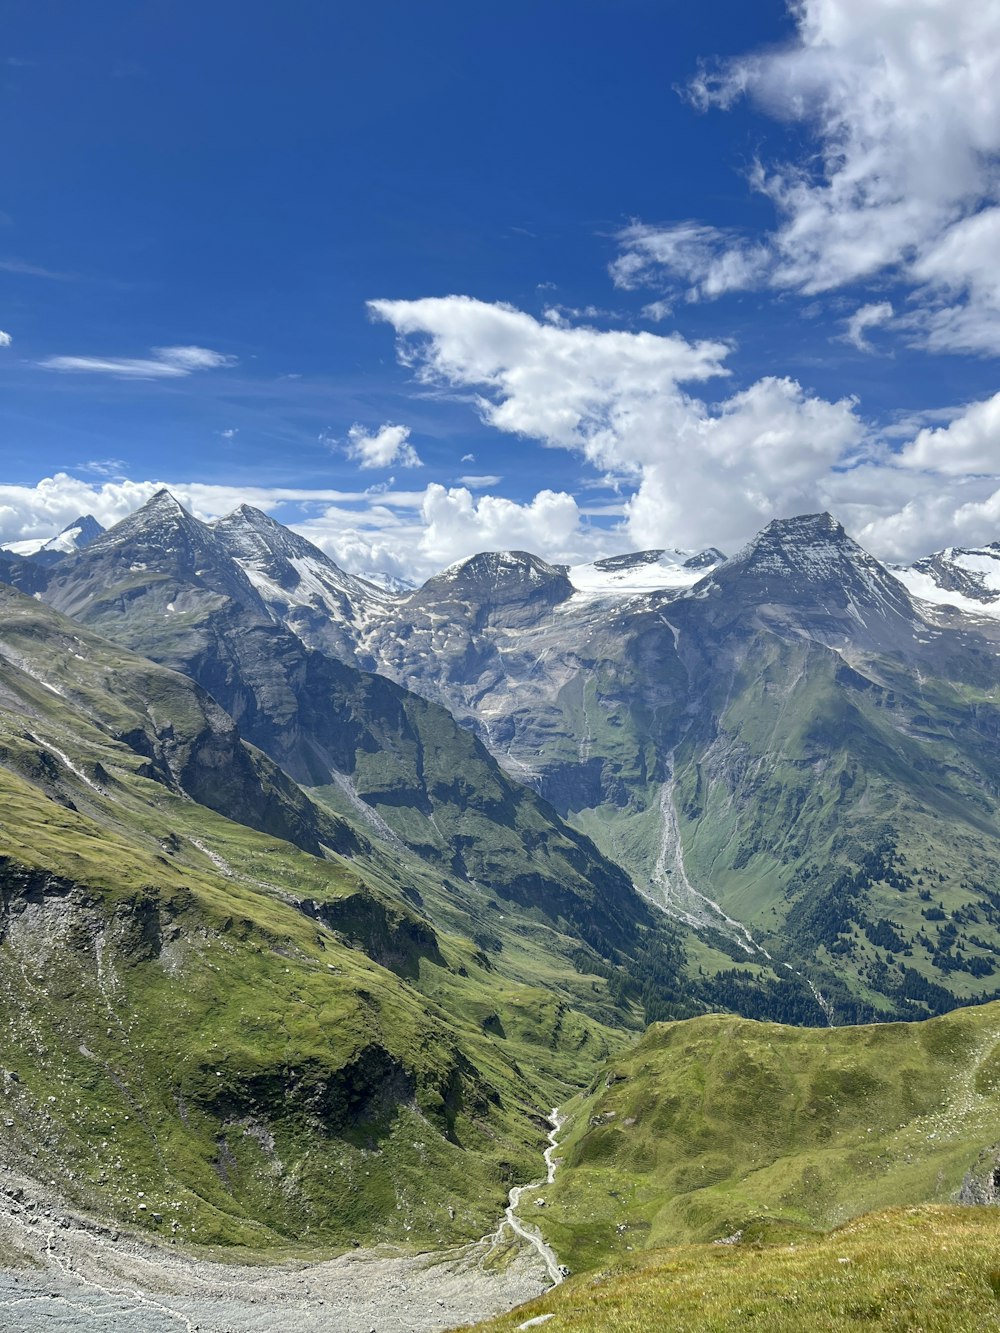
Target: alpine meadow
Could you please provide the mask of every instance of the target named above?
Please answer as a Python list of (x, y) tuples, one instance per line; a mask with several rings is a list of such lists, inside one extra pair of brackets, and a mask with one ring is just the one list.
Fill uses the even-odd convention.
[(1000, 1319), (1000, 165), (1000, 0), (778, 0), (687, 9), (653, 0), (297, 4), (9, 0), (0, 37), (0, 823), (0, 1329), (5, 1333), (518, 1333), (713, 1333), (741, 1329), (977, 1333)]

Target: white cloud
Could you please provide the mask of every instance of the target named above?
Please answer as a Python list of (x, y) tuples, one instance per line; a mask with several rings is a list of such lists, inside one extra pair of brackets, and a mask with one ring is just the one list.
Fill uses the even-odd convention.
[[(683, 379), (725, 374), (723, 345), (688, 344), (678, 337), (554, 327), (517, 311), (457, 297), (411, 302), (378, 302), (374, 307), (400, 334), (399, 355), (423, 382), (475, 393), (479, 413), (491, 426), (582, 454), (624, 495), (623, 523), (596, 536), (582, 524), (583, 511), (559, 499), (562, 524), (550, 536), (542, 525), (530, 542), (541, 496), (530, 516), (489, 495), (475, 502), (469, 492), (429, 491), (422, 513), (428, 531), (418, 537), (421, 556), (445, 558), (464, 542), (516, 541), (547, 554), (600, 541), (618, 550), (663, 546), (702, 547), (711, 544), (732, 551), (773, 517), (831, 508), (878, 555), (893, 559), (913, 558), (943, 545), (996, 540), (1000, 502), (1000, 396), (960, 408), (911, 414), (878, 436), (862, 421), (854, 400), (825, 401), (790, 378), (770, 376), (712, 403), (681, 387)], [(880, 322), (890, 316), (885, 309), (865, 314)]]
[(503, 480), (502, 476), (494, 474), (488, 474), (486, 475), (464, 475), (458, 479), (460, 484), (471, 489), (482, 489), (492, 487), (497, 485)]
[(373, 308), (401, 334), (400, 355), (423, 381), (480, 392), (477, 402), (481, 417), (497, 428), (581, 453), (589, 462), (638, 488), (625, 508), (628, 534), (633, 546), (738, 544), (774, 515), (817, 507), (822, 481), (831, 469), (851, 462), (866, 433), (850, 399), (831, 403), (810, 395), (792, 380), (771, 377), (712, 406), (681, 388), (682, 382), (726, 375), (724, 343), (689, 343), (679, 336), (554, 327), (510, 308), (454, 297), (408, 302), (375, 302)]
[(6, 348), (11, 346), (13, 341), (12, 335), (0, 329), (0, 348)]
[(887, 301), (875, 303), (869, 303), (857, 309), (846, 321), (845, 339), (860, 351), (870, 353), (875, 350), (865, 335), (868, 330), (886, 325), (892, 320), (894, 313), (893, 305)]
[[(107, 528), (143, 505), (164, 484), (195, 517), (210, 521), (245, 503), (274, 512), (350, 571), (376, 570), (418, 580), (431, 576), (449, 562), (488, 549), (524, 547), (554, 561), (585, 561), (621, 551), (628, 540), (621, 533), (588, 526), (571, 496), (546, 490), (524, 505), (492, 495), (475, 498), (467, 488), (446, 489), (438, 484), (412, 491), (378, 489), (369, 491), (213, 485), (157, 479), (137, 481), (122, 478), (88, 481), (61, 472), (32, 486), (0, 485), (0, 544), (32, 538), (49, 539), (81, 514), (91, 513)], [(294, 505), (300, 511), (298, 519), (289, 512)]]
[(181, 378), (198, 371), (230, 367), (236, 364), (236, 358), (198, 346), (174, 346), (151, 349), (152, 355), (146, 358), (102, 358), (86, 356), (52, 356), (35, 363), (39, 368), (62, 373), (82, 373), (105, 374), (119, 379), (145, 380)]
[(460, 461), (464, 463), (468, 462), (469, 463), (475, 462), (475, 455), (471, 453), (467, 453), (462, 456)]
[[(160, 487), (167, 486), (181, 503), (199, 518), (208, 519), (224, 515), (245, 502), (268, 511), (284, 503), (318, 504), (367, 502), (365, 492), (215, 485), (158, 479), (134, 480), (112, 475), (119, 460), (100, 460), (83, 466), (111, 479), (90, 481), (61, 472), (31, 485), (0, 484), (0, 543), (21, 539), (52, 536), (81, 514), (90, 513), (108, 528), (144, 504)], [(422, 499), (422, 491), (403, 499), (418, 509)]]
[(409, 441), (410, 427), (385, 423), (372, 435), (359, 425), (352, 426), (348, 433), (347, 455), (365, 469), (397, 465), (407, 468), (422, 466), (422, 462)]
[(523, 549), (557, 562), (578, 557), (585, 542), (581, 539), (579, 510), (574, 498), (565, 492), (540, 491), (529, 504), (519, 504), (501, 497), (484, 496), (476, 500), (467, 488), (447, 488), (432, 483), (427, 489), (421, 512), (424, 529), (419, 542), (420, 551), (430, 565), (439, 568), (482, 550)]
[(965, 477), (980, 475), (1000, 477), (1000, 392), (987, 400), (971, 404), (945, 427), (922, 428), (912, 441), (900, 452), (898, 461), (901, 466), (939, 473), (946, 476)]
[(670, 316), (673, 312), (673, 304), (665, 300), (655, 300), (642, 307), (641, 313), (643, 317), (653, 322), (660, 322)]
[(660, 448), (641, 446), (639, 433), (658, 424), (635, 421), (636, 435), (621, 451), (633, 460), (625, 499), (581, 505), (568, 493), (544, 490), (525, 502), (434, 484), (411, 492), (379, 487), (360, 491), (206, 484), (156, 479), (138, 481), (118, 477), (88, 481), (61, 472), (32, 486), (0, 485), (0, 542), (51, 537), (83, 512), (110, 526), (141, 506), (164, 484), (196, 517), (212, 520), (246, 502), (277, 515), (351, 571), (375, 570), (410, 578), (425, 579), (449, 562), (489, 549), (528, 549), (555, 563), (577, 563), (642, 547), (718, 545), (730, 551), (777, 514), (831, 508), (857, 538), (883, 559), (909, 559), (950, 544), (977, 544), (996, 539), (1000, 526), (1000, 463), (989, 446), (1000, 415), (1000, 397), (965, 407), (946, 428), (921, 427), (899, 453), (869, 442), (866, 456), (856, 457), (861, 427), (849, 402), (828, 403), (807, 394), (791, 380), (764, 379), (712, 409), (691, 400), (686, 421), (671, 417), (679, 436), (659, 435)]
[[(742, 242), (735, 234), (692, 221), (665, 227), (656, 227), (636, 222), (618, 233), (623, 251), (610, 267), (616, 286), (629, 289), (656, 281), (659, 274), (667, 274), (688, 284), (687, 299), (715, 297), (726, 291), (754, 287), (767, 268), (768, 255), (765, 246)], [(670, 309), (669, 302), (653, 302), (646, 310)]]
[(685, 286), (691, 299), (759, 285), (818, 294), (885, 274), (917, 289), (919, 303), (909, 323), (910, 337), (937, 350), (1000, 351), (1000, 285), (994, 260), (1000, 235), (1000, 11), (994, 0), (798, 0), (789, 6), (798, 26), (795, 39), (786, 47), (740, 58), (696, 78), (690, 93), (698, 106), (727, 108), (744, 95), (776, 119), (803, 124), (815, 138), (795, 161), (758, 162), (749, 176), (752, 187), (772, 200), (778, 226), (760, 241), (746, 240), (695, 221), (657, 228), (636, 223), (621, 234), (622, 252), (612, 269), (619, 284), (632, 286), (657, 278)]
[(729, 348), (720, 341), (689, 342), (680, 336), (551, 326), (507, 305), (486, 303), (463, 296), (405, 301), (370, 301), (372, 314), (391, 323), (400, 336), (399, 356), (424, 383), (480, 390), (476, 403), (484, 421), (501, 430), (535, 438), (548, 445), (579, 449), (599, 467), (615, 467), (621, 463), (621, 439), (627, 435), (647, 449), (658, 445), (640, 426), (654, 411), (666, 426), (672, 404), (684, 416), (686, 399), (679, 385), (729, 374), (723, 363)]

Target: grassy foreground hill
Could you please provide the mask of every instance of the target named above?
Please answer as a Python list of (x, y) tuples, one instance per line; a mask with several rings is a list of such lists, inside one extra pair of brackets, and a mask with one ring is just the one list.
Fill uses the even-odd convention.
[(572, 1269), (590, 1268), (640, 1249), (693, 1241), (781, 1238), (830, 1228), (872, 1208), (956, 1200), (965, 1181), (967, 1197), (992, 1198), (997, 1189), (991, 1178), (1000, 1157), (1000, 1004), (990, 1004), (922, 1022), (830, 1029), (802, 1029), (717, 1015), (651, 1027), (638, 1043), (613, 1061), (574, 1110), (561, 1145), (562, 1168), (545, 1195), (544, 1233)]
[(530, 1325), (561, 1333), (709, 1333), (748, 1328), (773, 1333), (800, 1333), (804, 1330), (843, 1333), (875, 1328), (926, 1333), (976, 1333), (996, 1326), (1000, 1311), (1000, 1221), (993, 1211), (926, 1206), (892, 1210), (858, 1218), (828, 1236), (806, 1238), (793, 1244), (772, 1247), (692, 1245), (650, 1252), (612, 1270), (573, 1278), (546, 1296), (507, 1315), (475, 1326), (479, 1333), (510, 1333)]
[(578, 1333), (707, 1333), (744, 1327), (777, 1330), (882, 1328), (950, 1332), (994, 1327), (1000, 1317), (1000, 1214), (995, 1207), (953, 1207), (1000, 1200), (1000, 1003), (922, 1021), (813, 1031), (716, 1015), (652, 1027), (636, 1045), (609, 1063), (588, 1094), (571, 1106), (556, 1179), (522, 1208), (576, 1275), (538, 1301), (477, 1327), (495, 1333), (538, 1325)]

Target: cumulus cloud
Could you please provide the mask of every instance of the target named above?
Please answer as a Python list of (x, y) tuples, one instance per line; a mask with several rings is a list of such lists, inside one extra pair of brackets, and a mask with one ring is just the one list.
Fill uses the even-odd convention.
[(787, 47), (746, 56), (701, 73), (688, 91), (700, 108), (726, 108), (746, 96), (773, 118), (804, 125), (814, 138), (798, 160), (756, 162), (749, 183), (774, 203), (778, 224), (766, 237), (752, 241), (698, 222), (625, 228), (613, 274), (622, 286), (659, 279), (686, 288), (689, 298), (704, 298), (751, 287), (768, 286), (807, 294), (825, 292), (884, 274), (915, 287), (920, 298), (909, 324), (911, 337), (941, 351), (1000, 351), (1000, 285), (994, 260), (1000, 235), (1000, 42), (996, 0), (865, 0), (799, 0), (791, 6), (798, 31)]
[(420, 541), (420, 550), (430, 563), (439, 567), (482, 550), (524, 549), (556, 559), (578, 547), (579, 512), (575, 499), (565, 492), (540, 491), (529, 504), (520, 504), (501, 497), (484, 496), (476, 500), (467, 488), (447, 488), (432, 483), (427, 489), (421, 512), (424, 528)]
[(35, 363), (41, 369), (63, 373), (84, 373), (109, 375), (115, 378), (133, 380), (147, 380), (181, 378), (199, 371), (230, 367), (236, 364), (236, 358), (200, 346), (171, 346), (151, 349), (151, 356), (144, 358), (99, 357), (62, 355), (45, 358)]
[(0, 329), (0, 348), (6, 348), (11, 346), (13, 341), (12, 335)]
[(373, 435), (360, 425), (353, 425), (348, 432), (347, 454), (363, 469), (387, 467), (397, 465), (407, 468), (422, 466), (422, 461), (409, 441), (410, 427), (385, 423)]
[(844, 339), (860, 351), (868, 353), (874, 352), (874, 348), (865, 335), (868, 330), (883, 326), (892, 320), (894, 312), (891, 302), (883, 301), (876, 303), (869, 303), (859, 308), (847, 319)]
[(80, 515), (90, 513), (108, 528), (147, 502), (155, 492), (165, 485), (191, 513), (206, 521), (225, 515), (244, 503), (274, 513), (351, 572), (377, 571), (410, 579), (425, 579), (453, 561), (489, 549), (525, 548), (555, 562), (587, 561), (623, 550), (623, 534), (590, 526), (570, 495), (544, 490), (525, 504), (490, 495), (476, 497), (465, 487), (448, 488), (435, 484), (414, 491), (377, 489), (373, 491), (216, 485), (163, 479), (133, 480), (119, 477), (89, 481), (62, 472), (30, 486), (0, 484), (0, 543), (52, 537)]
[[(204, 484), (166, 479), (133, 480), (117, 474), (120, 460), (99, 460), (80, 466), (107, 479), (87, 480), (61, 471), (30, 485), (0, 484), (0, 544), (21, 539), (53, 536), (80, 514), (91, 513), (107, 528), (142, 506), (160, 487), (167, 486), (181, 503), (198, 517), (207, 520), (227, 513), (245, 502), (266, 510), (288, 503), (313, 504), (366, 501), (365, 493), (313, 489)], [(419, 492), (412, 502), (418, 507), (423, 494)]]
[(977, 475), (1000, 475), (1000, 392), (987, 400), (971, 404), (946, 426), (921, 429), (912, 441), (903, 448), (898, 457), (900, 466), (956, 477), (967, 477)]
[(625, 509), (628, 534), (634, 546), (730, 544), (743, 540), (774, 515), (816, 507), (822, 480), (833, 467), (850, 463), (866, 432), (851, 399), (830, 402), (814, 397), (790, 379), (771, 377), (711, 405), (681, 386), (724, 376), (725, 343), (689, 343), (679, 336), (555, 327), (510, 308), (453, 296), (409, 302), (374, 302), (374, 313), (391, 322), (401, 337), (399, 354), (423, 382), (476, 391), (480, 416), (496, 428), (576, 451), (602, 471), (630, 481), (635, 492)]

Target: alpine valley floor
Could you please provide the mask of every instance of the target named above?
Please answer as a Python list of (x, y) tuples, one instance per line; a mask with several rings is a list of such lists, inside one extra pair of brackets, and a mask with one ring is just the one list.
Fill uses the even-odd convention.
[(208, 1251), (192, 1254), (92, 1220), (70, 1209), (54, 1192), (0, 1171), (0, 1327), (7, 1333), (50, 1333), (54, 1330), (110, 1330), (120, 1333), (290, 1333), (435, 1333), (457, 1322), (508, 1309), (542, 1292), (549, 1281), (544, 1265), (531, 1247), (493, 1247), (489, 1242), (428, 1253), (405, 1253), (391, 1246), (351, 1249), (334, 1259), (297, 1254), (294, 1258)]

